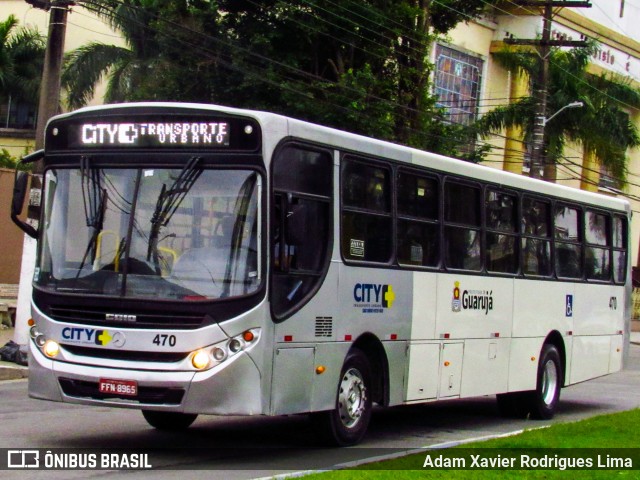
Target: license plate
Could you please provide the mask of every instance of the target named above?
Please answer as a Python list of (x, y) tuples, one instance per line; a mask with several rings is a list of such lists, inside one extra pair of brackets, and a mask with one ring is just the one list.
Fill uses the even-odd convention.
[(138, 387), (136, 381), (123, 380), (105, 379), (99, 379), (99, 392), (104, 394), (108, 394), (130, 396), (136, 396), (138, 393)]

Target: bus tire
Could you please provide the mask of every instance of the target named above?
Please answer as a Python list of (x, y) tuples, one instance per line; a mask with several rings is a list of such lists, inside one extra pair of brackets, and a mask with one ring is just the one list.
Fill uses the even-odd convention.
[(538, 367), (537, 378), (537, 386), (535, 391), (531, 392), (530, 405), (531, 418), (544, 420), (553, 418), (559, 399), (563, 376), (562, 361), (558, 350), (556, 346), (552, 344), (545, 344), (542, 350)]
[(328, 444), (341, 447), (354, 445), (360, 442), (366, 433), (372, 412), (372, 377), (370, 364), (366, 356), (361, 350), (354, 348), (348, 354), (343, 365), (337, 390), (336, 403), (336, 408), (328, 411), (315, 413), (313, 417), (316, 428), (322, 439)]
[(171, 431), (183, 430), (189, 427), (194, 422), (198, 415), (196, 414), (187, 414), (179, 412), (153, 411), (151, 410), (142, 410), (143, 415), (148, 424), (155, 428), (160, 430)]

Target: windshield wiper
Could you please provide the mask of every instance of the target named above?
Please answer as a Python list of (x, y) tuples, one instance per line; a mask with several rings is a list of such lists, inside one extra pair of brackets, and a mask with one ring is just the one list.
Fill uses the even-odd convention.
[(80, 160), (81, 186), (86, 225), (92, 229), (92, 234), (83, 257), (76, 276), (78, 278), (90, 254), (92, 254), (92, 261), (97, 253), (96, 249), (96, 245), (99, 235), (103, 228), (105, 212), (107, 201), (107, 192), (106, 188), (102, 188), (101, 179), (101, 174), (99, 170), (90, 166), (90, 158), (82, 156)]
[(147, 257), (147, 261), (153, 260), (157, 275), (160, 275), (161, 271), (159, 263), (158, 250), (159, 237), (161, 228), (167, 225), (174, 214), (203, 171), (197, 164), (202, 160), (201, 157), (191, 157), (171, 186), (168, 188), (164, 183), (158, 197), (155, 209), (150, 222), (152, 224), (149, 237)]

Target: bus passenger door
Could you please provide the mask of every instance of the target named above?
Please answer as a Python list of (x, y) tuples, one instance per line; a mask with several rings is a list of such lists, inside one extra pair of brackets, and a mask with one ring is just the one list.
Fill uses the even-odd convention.
[(441, 370), (440, 383), (439, 398), (451, 397), (460, 395), (463, 355), (463, 343), (445, 343), (442, 345), (441, 362)]

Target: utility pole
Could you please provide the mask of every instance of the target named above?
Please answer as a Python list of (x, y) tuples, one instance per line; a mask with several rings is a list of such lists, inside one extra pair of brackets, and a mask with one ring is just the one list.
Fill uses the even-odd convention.
[(533, 95), (536, 101), (536, 112), (532, 136), (532, 152), (530, 176), (536, 178), (542, 178), (541, 172), (546, 166), (545, 144), (545, 122), (547, 111), (547, 98), (548, 94), (547, 87), (549, 80), (549, 57), (552, 47), (586, 47), (586, 40), (551, 40), (551, 30), (554, 7), (590, 8), (592, 4), (588, 1), (570, 0), (515, 0), (518, 6), (536, 7), (543, 9), (543, 27), (541, 40), (507, 38), (504, 43), (516, 45), (529, 45), (537, 48), (537, 53), (541, 60), (541, 67), (538, 74), (538, 78), (534, 81), (534, 88)]
[[(41, 149), (44, 145), (44, 133), (46, 124), (51, 117), (59, 113), (60, 93), (60, 82), (63, 59), (68, 9), (73, 2), (67, 0), (55, 1), (47, 1), (27, 0), (27, 2), (35, 7), (50, 11), (49, 28), (41, 84), (35, 141), (36, 149)], [(36, 164), (36, 170), (40, 170)]]
[[(74, 2), (67, 0), (25, 0), (32, 6), (50, 12), (48, 36), (42, 77), (41, 82), (35, 142), (36, 150), (42, 149), (44, 145), (44, 132), (48, 120), (59, 112), (60, 98), (60, 81), (63, 59), (68, 9)], [(26, 345), (28, 341), (28, 330), (27, 321), (30, 316), (31, 280), (35, 272), (36, 241), (25, 234), (23, 246), (23, 253), (16, 316), (16, 326), (14, 334), (14, 342), (20, 345), (20, 354), (22, 360), (26, 359)], [(41, 174), (44, 168), (40, 160), (34, 165), (31, 183), (31, 193), (29, 197), (29, 209), (36, 209), (40, 208)]]

